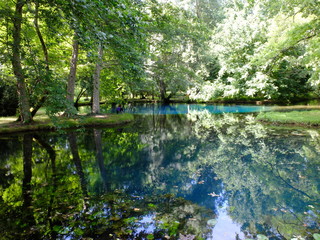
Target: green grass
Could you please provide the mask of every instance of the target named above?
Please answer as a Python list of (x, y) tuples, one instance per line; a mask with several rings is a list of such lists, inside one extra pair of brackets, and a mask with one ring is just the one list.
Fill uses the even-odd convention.
[(77, 116), (74, 118), (65, 118), (63, 117), (57, 118), (57, 121), (52, 121), (48, 116), (44, 115), (40, 115), (35, 117), (33, 123), (25, 125), (15, 121), (17, 117), (0, 117), (0, 134), (9, 133), (23, 132), (27, 131), (50, 130), (60, 129), (77, 128), (81, 127), (102, 126), (114, 126), (127, 123), (133, 121), (133, 114), (124, 113), (122, 114), (106, 114), (93, 116)]
[(320, 125), (320, 110), (310, 110), (308, 111), (302, 111), (272, 112), (268, 112), (260, 113), (257, 117), (256, 119), (260, 121), (275, 123), (286, 124), (308, 125), (312, 126), (316, 126)]

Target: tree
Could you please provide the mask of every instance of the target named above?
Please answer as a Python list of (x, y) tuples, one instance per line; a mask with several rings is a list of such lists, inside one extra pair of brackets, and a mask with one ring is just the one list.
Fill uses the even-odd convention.
[[(14, 21), (9, 21), (13, 15), (12, 4), (8, 5), (5, 1), (1, 1), (1, 26), (0, 33), (4, 37), (0, 47), (6, 52), (12, 41), (12, 52), (7, 54), (1, 59), (2, 65), (7, 67), (7, 56), (11, 55), (11, 69), (14, 73), (18, 82), (20, 114), (22, 122), (30, 122), (40, 107), (44, 106), (51, 117), (62, 111), (66, 111), (69, 115), (75, 113), (73, 109), (74, 92), (78, 90), (76, 79), (77, 63), (79, 56), (78, 49), (81, 45), (80, 61), (90, 60), (83, 67), (91, 70), (97, 58), (90, 58), (91, 53), (96, 50), (94, 46), (102, 45), (106, 50), (100, 61), (101, 70), (104, 68), (122, 84), (126, 84), (126, 90), (141, 78), (145, 45), (142, 32), (144, 31), (142, 17), (139, 10), (143, 3), (123, 0), (119, 1), (103, 1), (97, 0), (89, 2), (79, 2), (59, 0), (55, 1), (18, 1), (16, 4)], [(71, 56), (68, 74), (66, 70), (68, 57)], [(99, 94), (105, 94), (110, 90), (102, 90), (99, 85)], [(99, 82), (108, 81), (110, 78), (106, 78)], [(67, 90), (60, 86), (67, 85)], [(27, 19), (33, 18), (33, 23)], [(105, 77), (105, 72), (99, 75)], [(82, 57), (87, 54), (88, 58)], [(73, 40), (73, 44), (68, 43)], [(29, 113), (31, 110), (31, 118)]]
[[(57, 70), (59, 65), (56, 56), (59, 55), (62, 60), (63, 58), (57, 47), (57, 42), (61, 41), (55, 31), (61, 31), (61, 36), (69, 30), (63, 31), (64, 24), (58, 24), (63, 22), (61, 15), (61, 11), (49, 11), (50, 2), (36, 1), (17, 1), (14, 7), (6, 2), (2, 1), (4, 17), (0, 20), (6, 20), (7, 22), (5, 30), (7, 32), (5, 40), (0, 44), (6, 49), (10, 47), (12, 51), (7, 55), (11, 55), (12, 70), (17, 80), (17, 87), (19, 98), (20, 120), (23, 122), (30, 122), (40, 107), (43, 105), (50, 95), (48, 105), (53, 104), (50, 109), (55, 113), (60, 110), (61, 102), (57, 89), (61, 89), (61, 85), (58, 76), (59, 74)], [(46, 41), (50, 39), (50, 48), (56, 51), (49, 51)], [(7, 20), (13, 15), (12, 21)], [(48, 19), (54, 19), (53, 23)], [(50, 30), (46, 27), (50, 24)], [(52, 8), (57, 10), (56, 5)], [(12, 12), (13, 7), (16, 12)], [(28, 20), (33, 18), (33, 22)], [(7, 62), (1, 63), (7, 65)], [(58, 107), (53, 106), (55, 103)]]
[[(318, 52), (319, 36), (319, 31), (317, 30), (320, 23), (319, 12), (319, 2), (315, 1), (309, 1), (299, 2), (288, 0), (283, 0), (276, 4), (279, 10), (276, 13), (270, 20), (270, 25), (268, 29), (268, 40), (265, 44), (261, 46), (254, 59), (262, 69), (266, 69), (271, 72), (277, 72), (277, 68), (285, 62), (290, 62), (288, 67), (303, 68), (306, 76), (304, 77), (305, 81), (309, 80), (309, 82), (318, 93), (319, 87), (319, 71), (320, 73), (319, 65), (316, 63), (319, 56)], [(267, 7), (270, 9), (274, 9), (274, 3), (268, 2)], [(301, 93), (304, 89), (299, 90)]]
[(220, 67), (217, 78), (208, 82), (201, 87), (195, 89), (191, 92), (193, 98), (207, 99), (220, 97), (233, 98), (238, 98), (242, 96), (253, 96), (269, 97), (273, 90), (273, 85), (266, 75), (260, 73), (251, 62), (250, 62), (258, 46), (266, 41), (266, 24), (261, 13), (261, 7), (258, 3), (251, 8), (239, 8), (237, 5), (232, 8), (225, 9), (226, 13), (226, 18), (218, 26), (216, 31), (213, 35), (212, 48), (212, 54), (216, 56)]
[(93, 114), (97, 114), (100, 113), (100, 78), (102, 66), (103, 52), (103, 48), (101, 44), (99, 44), (98, 51), (98, 58), (93, 78), (93, 85), (92, 104), (92, 112)]
[[(92, 113), (99, 113), (99, 109), (100, 96), (107, 97), (113, 82), (124, 84), (130, 87), (142, 77), (143, 58), (145, 50), (145, 41), (143, 38), (143, 16), (138, 9), (143, 4), (124, 0), (119, 2), (113, 2), (95, 1), (89, 6), (95, 10), (86, 12), (88, 18), (95, 21), (89, 21), (81, 22), (81, 42), (84, 47), (83, 49), (89, 53), (88, 59), (92, 65), (96, 65), (93, 71), (92, 94), (93, 106)], [(113, 77), (117, 81), (112, 81)], [(108, 11), (103, 10), (108, 8)]]
[(195, 16), (202, 22), (209, 26), (210, 29), (215, 28), (218, 23), (224, 18), (223, 10), (225, 3), (226, 5), (225, 1), (217, 0), (178, 0), (174, 1), (170, 1), (178, 7), (190, 12)]
[(150, 50), (151, 55), (147, 62), (147, 70), (148, 74), (147, 78), (152, 79), (148, 84), (153, 83), (153, 88), (158, 90), (160, 97), (163, 102), (168, 102), (178, 91), (185, 92), (189, 86), (194, 84), (207, 74), (206, 67), (206, 60), (204, 52), (204, 46), (206, 39), (205, 31), (207, 30), (204, 25), (197, 22), (191, 15), (184, 11), (169, 4), (156, 5), (151, 8), (150, 18), (154, 20), (154, 24), (151, 25), (149, 38)]
[(313, 48), (311, 54), (310, 43), (318, 41), (316, 28), (318, 20), (316, 16), (316, 12), (313, 8), (317, 3), (311, 2), (298, 4), (293, 1), (230, 1), (225, 4), (225, 18), (213, 35), (212, 54), (218, 60), (213, 69), (215, 73), (204, 83), (197, 86), (190, 90), (190, 97), (196, 99), (234, 98), (273, 99), (283, 101), (293, 101), (307, 97), (311, 91), (310, 84), (317, 85), (312, 79), (317, 79), (316, 67), (311, 62), (317, 51)]
[(13, 40), (12, 51), (12, 63), (13, 71), (15, 75), (17, 82), (17, 88), (19, 99), (19, 107), (22, 123), (28, 123), (32, 122), (32, 117), (30, 111), (30, 104), (24, 75), (21, 63), (21, 30), (23, 15), (23, 8), (26, 2), (23, 0), (17, 0), (15, 5), (15, 9), (12, 21), (13, 21), (13, 27), (12, 36)]
[[(72, 51), (72, 56), (70, 60), (70, 70), (68, 78), (67, 87), (67, 94), (66, 98), (70, 105), (72, 106), (74, 102), (75, 92), (76, 76), (77, 70), (77, 66), (79, 51), (79, 42), (77, 34), (75, 33), (73, 38)], [(67, 114), (71, 114), (72, 112), (72, 110), (71, 109), (67, 109), (66, 112)]]

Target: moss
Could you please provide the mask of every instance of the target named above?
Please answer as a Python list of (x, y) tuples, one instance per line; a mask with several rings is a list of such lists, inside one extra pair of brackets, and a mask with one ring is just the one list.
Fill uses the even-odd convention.
[(62, 117), (58, 118), (53, 121), (48, 117), (43, 115), (36, 117), (32, 123), (25, 125), (15, 121), (15, 119), (11, 117), (7, 118), (0, 118), (0, 134), (9, 133), (23, 132), (27, 131), (50, 130), (63, 129), (84, 127), (105, 126), (114, 126), (128, 123), (134, 120), (132, 114), (125, 113), (123, 114), (108, 114), (85, 116), (77, 116), (74, 118), (66, 118)]
[(304, 110), (306, 111), (297, 111), (275, 112), (268, 112), (260, 113), (257, 117), (256, 119), (260, 121), (267, 122), (285, 124), (295, 124), (300, 125), (315, 126), (319, 126), (320, 124), (320, 110), (308, 110), (310, 111)]

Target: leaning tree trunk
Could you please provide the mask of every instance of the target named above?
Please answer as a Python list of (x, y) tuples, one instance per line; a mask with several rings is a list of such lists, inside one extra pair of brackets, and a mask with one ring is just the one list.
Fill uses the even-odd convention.
[(103, 51), (101, 43), (99, 46), (98, 55), (98, 60), (96, 66), (95, 73), (93, 79), (93, 86), (92, 105), (92, 112), (93, 114), (97, 114), (100, 113), (100, 75), (102, 67), (102, 63)]
[(88, 195), (87, 187), (87, 183), (83, 169), (81, 161), (79, 154), (78, 146), (77, 142), (77, 138), (75, 132), (72, 132), (68, 133), (68, 138), (72, 155), (73, 159), (73, 161), (76, 167), (76, 171), (79, 177), (82, 191), (83, 197), (87, 197)]
[(17, 89), (19, 100), (19, 107), (21, 119), (22, 123), (29, 123), (33, 120), (30, 111), (30, 104), (25, 81), (25, 77), (22, 70), (20, 54), (21, 48), (21, 33), (22, 17), (23, 7), (26, 1), (21, 0), (17, 0), (16, 5), (13, 21), (13, 34), (12, 32), (13, 40), (13, 45), (12, 50), (13, 52), (12, 57), (12, 61), (13, 71), (15, 76), (17, 80)]
[[(76, 33), (74, 34), (73, 43), (73, 48), (72, 55), (70, 63), (70, 70), (68, 78), (67, 89), (67, 101), (72, 105), (74, 104), (75, 88), (76, 77), (77, 65), (79, 48), (79, 44)], [(69, 109), (67, 109), (66, 112), (68, 114), (70, 113)]]
[[(39, 4), (37, 1), (35, 4), (35, 13), (34, 24), (37, 35), (41, 44), (44, 56), (44, 61), (46, 65), (45, 70), (46, 68), (46, 74), (48, 78), (50, 74), (49, 61), (49, 57), (48, 50), (43, 37), (41, 33), (38, 21), (39, 19)], [(45, 88), (43, 95), (37, 102), (33, 107), (33, 109), (31, 113), (32, 117), (34, 117), (38, 110), (42, 107), (46, 100), (48, 95), (48, 90)]]

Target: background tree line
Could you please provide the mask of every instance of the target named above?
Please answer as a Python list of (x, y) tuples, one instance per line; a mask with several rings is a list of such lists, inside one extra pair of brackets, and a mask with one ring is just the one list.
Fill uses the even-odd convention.
[(110, 1), (94, 0), (20, 0), (10, 1), (0, 0), (0, 95), (1, 115), (10, 115), (18, 113), (22, 122), (29, 123), (40, 107), (45, 107), (48, 114), (53, 117), (58, 111), (70, 115), (77, 113), (74, 105), (83, 96), (91, 97), (92, 113), (100, 113), (99, 103), (101, 99), (115, 102), (129, 96), (154, 96), (165, 102), (178, 95), (186, 96), (192, 100), (237, 99), (269, 99), (290, 101), (310, 97), (317, 97), (319, 93), (319, 29), (320, 3), (315, 0), (300, 1), (288, 0), (275, 1), (245, 0), (178, 0), (170, 2), (151, 0), (114, 0)]

